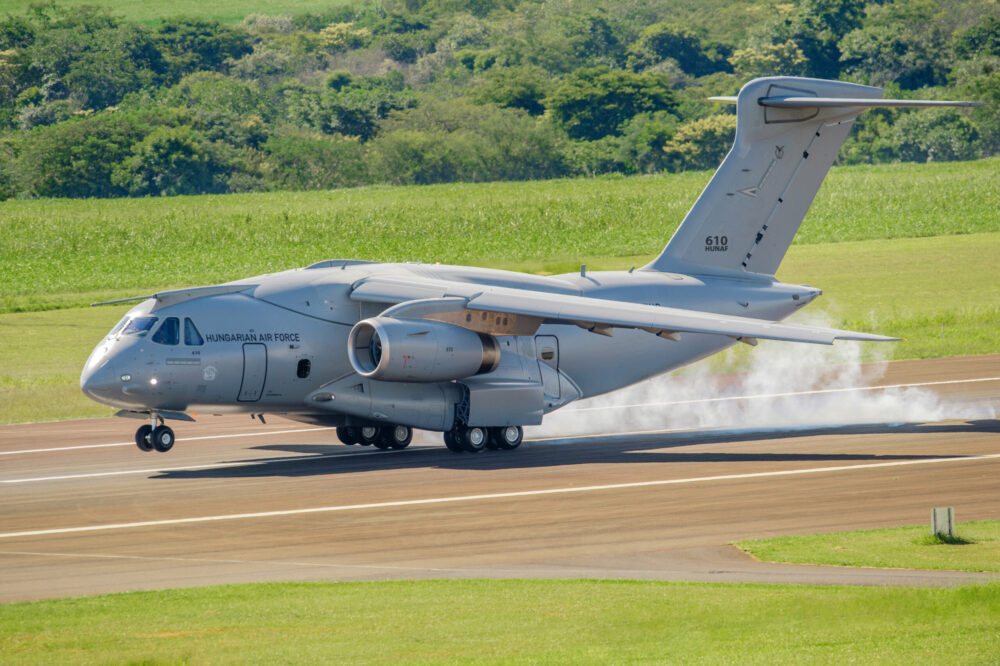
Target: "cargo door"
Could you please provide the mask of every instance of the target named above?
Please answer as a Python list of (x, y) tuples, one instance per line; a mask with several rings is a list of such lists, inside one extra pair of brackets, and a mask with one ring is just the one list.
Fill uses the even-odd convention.
[(557, 337), (548, 335), (535, 336), (536, 352), (542, 379), (543, 388), (545, 394), (554, 398), (560, 398), (559, 363), (559, 346)]
[(267, 370), (267, 354), (266, 345), (257, 343), (248, 343), (243, 345), (243, 378), (238, 398), (239, 402), (255, 402), (259, 400), (262, 394), (265, 382)]

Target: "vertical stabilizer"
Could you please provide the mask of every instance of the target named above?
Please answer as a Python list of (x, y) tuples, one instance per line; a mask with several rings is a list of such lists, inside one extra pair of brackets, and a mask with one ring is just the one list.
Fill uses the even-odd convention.
[(645, 269), (698, 274), (735, 274), (752, 273), (774, 275), (858, 113), (868, 106), (880, 105), (883, 90), (878, 88), (833, 81), (787, 77), (755, 79), (744, 86), (737, 97), (737, 127), (734, 145), (659, 257)]

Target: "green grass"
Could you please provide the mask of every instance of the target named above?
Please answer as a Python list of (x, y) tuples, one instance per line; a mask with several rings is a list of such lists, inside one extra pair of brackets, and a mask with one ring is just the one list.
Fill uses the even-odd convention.
[[(172, 0), (163, 3), (146, 0), (57, 0), (59, 7), (77, 7), (83, 5), (96, 5), (110, 9), (113, 14), (134, 22), (153, 25), (164, 19), (180, 16), (216, 19), (224, 23), (238, 23), (249, 14), (278, 15), (298, 15), (310, 13), (321, 14), (338, 6), (352, 4), (351, 0), (296, 0), (292, 2), (276, 3), (265, 0), (225, 0), (209, 3), (200, 2), (196, 0)], [(36, 0), (0, 0), (0, 14), (23, 15)]]
[[(86, 304), (94, 296), (226, 281), (336, 257), (573, 269), (585, 257), (630, 258), (658, 253), (711, 175), (706, 172), (673, 175), (415, 187), (375, 187), (334, 191), (137, 199), (8, 201), (0, 205), (0, 312), (46, 309)], [(976, 162), (843, 168), (833, 170), (796, 239), (799, 244), (886, 238), (922, 237), (1000, 231), (1000, 178), (1000, 158)]]
[(950, 589), (853, 588), (764, 585), (708, 585), (629, 581), (424, 581), (410, 582), (245, 585), (0, 605), (0, 661), (15, 663), (327, 663), (705, 663), (993, 663), (1000, 657), (996, 619), (1000, 616), (1000, 585)]
[(743, 542), (736, 545), (760, 560), (808, 564), (976, 571), (1000, 571), (1000, 520), (960, 523), (956, 530), (957, 543), (948, 543), (931, 535), (929, 525), (802, 536), (793, 536)]
[[(835, 325), (907, 337), (907, 341), (869, 347), (878, 357), (913, 358), (993, 353), (1000, 349), (1000, 278), (1000, 233), (882, 241), (868, 241), (793, 247), (779, 274), (783, 279), (823, 286), (827, 294), (805, 311), (826, 311)], [(78, 388), (78, 376), (89, 351), (120, 318), (130, 305), (0, 314), (0, 401), (4, 406), (0, 423), (110, 415), (111, 410), (85, 398)], [(592, 269), (621, 269), (640, 262), (648, 257), (584, 257)], [(736, 356), (715, 357), (714, 362), (731, 364), (718, 370), (727, 370), (741, 362), (738, 354), (749, 355), (754, 351), (740, 346)], [(510, 267), (539, 269), (558, 267), (544, 262)], [(102, 294), (107, 297), (134, 295), (142, 291), (125, 291)]]

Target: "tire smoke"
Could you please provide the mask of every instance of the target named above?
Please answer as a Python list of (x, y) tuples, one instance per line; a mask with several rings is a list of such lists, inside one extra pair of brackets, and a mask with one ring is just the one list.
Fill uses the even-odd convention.
[[(763, 341), (749, 353), (750, 367), (746, 371), (726, 373), (711, 370), (712, 364), (706, 359), (674, 374), (662, 375), (615, 392), (583, 400), (546, 416), (543, 425), (526, 432), (526, 436), (546, 438), (576, 435), (702, 428), (748, 430), (774, 430), (876, 423), (899, 424), (989, 418), (996, 418), (996, 410), (988, 405), (947, 400), (922, 387), (878, 387), (888, 368), (887, 361), (862, 363), (863, 350), (870, 352), (872, 343), (838, 342), (832, 346)], [(723, 353), (723, 367), (739, 366), (746, 353), (737, 346)], [(877, 350), (888, 356), (893, 353), (888, 343)], [(816, 325), (830, 325), (812, 320)]]

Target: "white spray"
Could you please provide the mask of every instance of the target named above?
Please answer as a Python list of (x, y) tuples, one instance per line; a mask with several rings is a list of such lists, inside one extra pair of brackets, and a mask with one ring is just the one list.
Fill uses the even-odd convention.
[[(661, 430), (705, 428), (767, 430), (872, 423), (919, 423), (955, 419), (996, 418), (994, 408), (945, 400), (926, 388), (914, 387), (874, 388), (888, 368), (886, 362), (862, 363), (862, 352), (873, 343), (839, 342), (832, 346), (763, 341), (751, 353), (749, 370), (731, 373), (713, 372), (706, 360), (676, 374), (657, 377), (615, 392), (582, 401), (546, 416), (543, 426), (528, 429), (525, 436), (535, 438)], [(723, 366), (729, 366), (728, 361), (743, 351), (728, 350), (723, 357)], [(887, 357), (893, 353), (888, 342), (881, 347)], [(827, 325), (813, 316), (810, 324)]]

